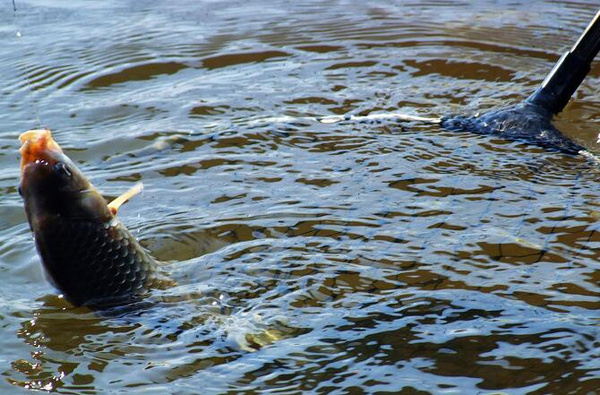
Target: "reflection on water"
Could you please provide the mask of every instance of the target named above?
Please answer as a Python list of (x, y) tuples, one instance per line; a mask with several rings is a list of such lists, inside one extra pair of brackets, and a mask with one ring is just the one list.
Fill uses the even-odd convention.
[[(17, 387), (83, 394), (120, 391), (158, 393), (253, 393), (270, 391), (320, 393), (595, 393), (599, 385), (599, 197), (597, 164), (581, 156), (569, 156), (493, 136), (444, 130), (434, 123), (415, 121), (364, 120), (366, 114), (392, 112), (435, 118), (452, 114), (467, 115), (519, 102), (532, 91), (597, 10), (583, 2), (497, 2), (375, 1), (173, 2), (55, 2), (21, 0), (15, 15), (8, 6), (1, 14), (2, 54), (0, 160), (2, 164), (0, 218), (0, 348), (0, 392), (13, 392)], [(36, 115), (107, 196), (116, 196), (141, 179), (146, 191), (122, 208), (122, 220), (160, 260), (177, 285), (155, 292), (141, 307), (100, 313), (69, 307), (44, 280), (15, 186), (18, 182), (17, 135), (37, 125)], [(555, 123), (563, 132), (595, 152), (600, 110), (595, 100), (599, 69), (594, 68), (573, 102)], [(349, 114), (356, 117), (327, 124), (313, 119)]]

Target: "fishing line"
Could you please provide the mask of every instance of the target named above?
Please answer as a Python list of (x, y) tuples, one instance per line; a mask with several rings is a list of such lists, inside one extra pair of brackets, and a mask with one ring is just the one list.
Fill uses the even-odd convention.
[[(37, 99), (36, 94), (30, 79), (27, 74), (27, 72), (20, 72), (19, 68), (16, 65), (15, 67), (18, 73), (22, 74), (26, 82), (28, 93), (25, 97), (29, 97), (32, 103), (33, 111), (36, 124), (34, 129), (41, 129), (41, 123), (39, 113), (39, 103)], [(19, 22), (19, 18), (16, 5), (16, 0), (12, 0), (13, 10), (13, 22), (16, 28), (15, 36), (17, 37), (18, 46), (23, 50), (22, 35), (22, 30)]]

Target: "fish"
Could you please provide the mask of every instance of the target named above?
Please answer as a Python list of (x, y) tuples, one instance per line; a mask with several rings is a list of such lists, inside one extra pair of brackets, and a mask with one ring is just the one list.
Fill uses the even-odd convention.
[(54, 139), (49, 129), (28, 130), (20, 135), (21, 177), (19, 192), (24, 202), (25, 211), (45, 273), (50, 283), (60, 291), (65, 299), (75, 306), (87, 306), (93, 308), (101, 308), (131, 303), (142, 298), (162, 280), (158, 268), (158, 263), (138, 241), (117, 217), (119, 207), (141, 190), (141, 183), (109, 203), (90, 182), (83, 173), (63, 151)]

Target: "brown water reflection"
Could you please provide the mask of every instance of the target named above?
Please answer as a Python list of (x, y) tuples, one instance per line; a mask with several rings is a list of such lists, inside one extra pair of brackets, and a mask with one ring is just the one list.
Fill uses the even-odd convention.
[[(396, 393), (596, 393), (599, 383), (598, 165), (592, 161), (490, 136), (448, 131), (429, 123), (349, 120), (325, 124), (314, 117), (394, 112), (431, 117), (473, 113), (516, 103), (532, 91), (597, 10), (586, 2), (311, 1), (56, 2), (20, 0), (16, 16), (7, 5), (2, 20), (0, 160), (4, 170), (0, 183), (0, 328), (0, 393), (11, 393), (24, 388), (70, 393)], [(141, 179), (146, 191), (123, 208), (122, 220), (164, 264), (177, 286), (155, 291), (142, 307), (99, 314), (68, 306), (43, 279), (18, 194), (17, 135), (38, 125), (37, 117), (108, 196), (116, 196)], [(595, 65), (570, 107), (555, 122), (565, 133), (596, 153), (600, 108), (596, 100), (599, 70)]]

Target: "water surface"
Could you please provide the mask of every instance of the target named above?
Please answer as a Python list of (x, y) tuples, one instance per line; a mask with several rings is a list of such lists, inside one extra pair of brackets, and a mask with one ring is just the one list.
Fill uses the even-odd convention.
[[(495, 393), (595, 393), (600, 386), (599, 253), (599, 167), (588, 160), (490, 136), (450, 132), (424, 122), (344, 122), (325, 124), (313, 120), (323, 116), (394, 112), (431, 117), (453, 114), (467, 115), (520, 102), (536, 87), (561, 53), (568, 49), (596, 11), (593, 5), (576, 1), (261, 1), (55, 1), (17, 0), (17, 13), (7, 1), (0, 11), (0, 165), (0, 290), (0, 393), (39, 389), (71, 394), (134, 393)], [(57, 140), (108, 198), (116, 196), (141, 179), (146, 191), (121, 209), (121, 218), (156, 257), (167, 262), (165, 270), (179, 285), (153, 294), (143, 308), (102, 315), (69, 306), (44, 279), (16, 188), (18, 181), (18, 133), (39, 126), (50, 126)], [(571, 104), (555, 123), (564, 133), (592, 151), (598, 152), (600, 66), (595, 65)]]

